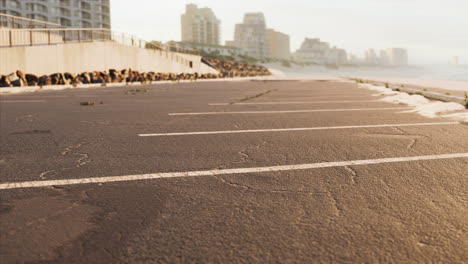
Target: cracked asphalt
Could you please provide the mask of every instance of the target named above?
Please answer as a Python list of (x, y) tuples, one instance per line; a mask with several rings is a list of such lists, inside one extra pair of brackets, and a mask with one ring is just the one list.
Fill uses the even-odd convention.
[[(273, 172), (230, 174), (211, 176), (169, 178), (148, 180), (0, 190), (0, 263), (467, 263), (468, 256), (468, 158), (442, 160), (418, 161)], [(172, 113), (242, 111), (271, 111), (317, 109), (396, 108), (406, 106), (380, 102), (361, 102), (383, 98), (375, 92), (359, 88), (354, 83), (331, 81), (243, 81), (239, 82), (211, 82), (147, 85), (148, 91), (133, 94), (130, 87), (79, 89), (0, 96), (1, 121), (0, 183), (72, 179), (168, 172), (181, 172), (391, 158), (468, 152), (468, 126), (464, 124), (324, 130), (154, 137), (139, 137), (138, 134), (208, 131), (444, 122), (451, 120), (429, 119), (404, 110), (178, 116), (168, 116)], [(213, 103), (254, 102), (290, 102), (347, 101), (343, 102), (309, 104), (209, 105)], [(80, 106), (81, 101), (95, 101), (95, 106)]]

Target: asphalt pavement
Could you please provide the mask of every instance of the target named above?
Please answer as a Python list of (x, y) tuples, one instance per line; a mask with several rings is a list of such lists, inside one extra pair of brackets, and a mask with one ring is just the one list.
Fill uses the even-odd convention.
[[(1, 96), (0, 209), (0, 263), (467, 263), (468, 255), (468, 124), (448, 119), (423, 117), (415, 113), (406, 105), (381, 102), (382, 95), (345, 81), (257, 81), (181, 83), (105, 88), (73, 89)], [(95, 105), (80, 105), (88, 101)]]

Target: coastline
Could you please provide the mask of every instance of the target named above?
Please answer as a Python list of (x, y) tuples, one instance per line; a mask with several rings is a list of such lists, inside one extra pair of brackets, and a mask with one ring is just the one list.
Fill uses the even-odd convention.
[(419, 76), (421, 69), (418, 70), (418, 74), (411, 73), (409, 69), (414, 69), (414, 67), (400, 68), (390, 68), (382, 69), (378, 68), (358, 67), (352, 69), (345, 67), (338, 69), (329, 69), (323, 66), (316, 65), (303, 67), (296, 66), (290, 67), (284, 67), (278, 64), (267, 65), (275, 77), (280, 78), (306, 80), (328, 79), (329, 80), (358, 80), (364, 83), (368, 83), (380, 86), (387, 86), (393, 90), (414, 94), (422, 95), (429, 99), (447, 102), (455, 102), (461, 104), (466, 107), (468, 102), (468, 80), (462, 80), (456, 79), (452, 80), (442, 79), (433, 79), (425, 77), (414, 77)]

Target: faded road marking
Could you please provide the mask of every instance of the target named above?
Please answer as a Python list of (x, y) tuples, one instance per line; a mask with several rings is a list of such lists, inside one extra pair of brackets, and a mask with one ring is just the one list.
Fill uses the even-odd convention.
[(220, 175), (273, 172), (303, 170), (338, 167), (392, 163), (419, 161), (423, 161), (449, 159), (468, 158), (468, 153), (457, 153), (453, 154), (434, 155), (424, 156), (402, 157), (348, 161), (328, 162), (304, 164), (249, 168), (227, 169), (214, 170), (196, 171), (142, 174), (122, 176), (101, 177), (72, 179), (56, 180), (40, 181), (14, 182), (4, 183), (0, 184), (0, 190), (28, 188), (34, 188), (56, 186), (73, 185), (97, 183), (124, 182), (133, 181), (148, 180), (168, 178), (187, 177), (214, 176)]
[(315, 104), (336, 103), (349, 103), (376, 102), (382, 102), (379, 100), (357, 100), (353, 101), (301, 101), (293, 102), (295, 101), (287, 102), (261, 102), (241, 103), (211, 103), (208, 105), (213, 106), (219, 106), (240, 105), (277, 105), (298, 104)]
[(335, 112), (358, 111), (371, 111), (394, 110), (410, 110), (413, 108), (404, 107), (406, 108), (399, 108), (393, 107), (395, 108), (372, 108), (350, 109), (324, 109), (302, 110), (296, 110), (274, 111), (246, 111), (224, 112), (205, 112), (183, 113), (169, 113), (168, 115), (173, 116), (177, 116), (198, 115), (215, 115), (238, 114), (264, 114), (287, 113), (300, 113), (323, 112)]
[(396, 127), (423, 126), (449, 125), (456, 125), (461, 123), (459, 122), (441, 122), (437, 123), (424, 123), (402, 124), (393, 124), (371, 125), (363, 125), (345, 126), (323, 127), (317, 127), (295, 128), (271, 129), (240, 130), (213, 131), (189, 132), (167, 133), (138, 134), (141, 137), (169, 136), (199, 135), (220, 134), (252, 133), (269, 132), (277, 132), (300, 131), (323, 130), (353, 129), (366, 128), (373, 128)]
[(47, 101), (44, 100), (4, 100), (0, 101), (2, 103), (42, 103)]

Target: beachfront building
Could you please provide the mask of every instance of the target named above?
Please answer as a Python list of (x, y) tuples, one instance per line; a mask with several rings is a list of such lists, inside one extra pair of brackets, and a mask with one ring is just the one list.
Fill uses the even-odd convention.
[(386, 50), (386, 57), (387, 55), (389, 65), (396, 66), (404, 66), (408, 65), (408, 54), (406, 49), (400, 48), (390, 48)]
[(188, 42), (178, 42), (176, 46), (187, 49), (197, 50), (208, 54), (226, 56), (230, 56), (245, 55), (245, 53), (239, 48), (231, 46), (213, 45), (207, 44), (203, 44)]
[(379, 64), (383, 66), (386, 66), (391, 64), (390, 61), (390, 59), (386, 50), (381, 50), (380, 53), (380, 57), (378, 59)]
[(330, 49), (330, 44), (326, 42), (322, 42), (319, 38), (306, 38), (301, 45), (300, 49), (296, 50), (295, 56), (296, 60), (305, 62), (309, 62), (319, 64), (325, 64), (327, 61), (327, 56)]
[(83, 0), (79, 1), (73, 0), (0, 0), (0, 13), (37, 20), (59, 24), (65, 27), (84, 28), (111, 28), (110, 17), (110, 0)]
[(256, 58), (262, 58), (269, 57), (269, 48), (268, 44), (265, 18), (263, 13), (246, 13), (244, 17), (243, 23), (236, 25), (235, 29), (234, 42), (234, 46), (242, 49), (248, 56)]
[(373, 49), (367, 49), (366, 51), (365, 49), (365, 54), (364, 59), (366, 64), (369, 65), (378, 65), (379, 63), (379, 57), (377, 55), (376, 51)]
[(348, 63), (348, 58), (347, 51), (343, 49), (341, 49), (334, 47), (331, 51), (329, 56), (330, 60), (329, 58), (330, 63), (339, 65), (343, 65)]
[(377, 54), (374, 49), (369, 49), (365, 51), (365, 64), (369, 65), (392, 66), (403, 66), (408, 65), (408, 54), (406, 49), (400, 48), (389, 48), (380, 51), (379, 56)]
[(220, 27), (221, 23), (214, 13), (210, 8), (199, 8), (194, 4), (187, 4), (185, 13), (181, 17), (181, 40), (184, 42), (189, 42), (198, 44), (215, 45), (220, 45), (221, 38), (221, 34)]
[(353, 54), (349, 53), (347, 55), (347, 62), (350, 64), (357, 65), (362, 64), (362, 59), (361, 59), (357, 56)]
[(331, 64), (338, 65), (347, 64), (348, 60), (348, 56), (346, 50), (335, 47), (330, 47), (330, 44), (326, 42), (322, 42), (319, 38), (306, 38), (299, 49), (298, 49), (294, 55), (294, 58), (299, 61), (308, 62), (319, 64)]
[(235, 47), (235, 42), (232, 40), (226, 40), (225, 42), (225, 46), (230, 47)]
[(291, 59), (290, 46), (290, 37), (286, 34), (276, 31), (273, 29), (267, 29), (267, 42), (268, 40), (269, 53), (270, 57), (279, 59), (283, 59), (287, 60)]

